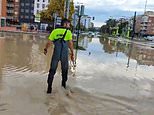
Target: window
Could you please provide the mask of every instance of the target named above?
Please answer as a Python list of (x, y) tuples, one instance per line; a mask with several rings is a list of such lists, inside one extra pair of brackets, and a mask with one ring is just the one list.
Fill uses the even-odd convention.
[(24, 9), (21, 9), (21, 12), (24, 12)]
[(31, 4), (27, 3), (24, 5), (28, 6)]
[(37, 7), (38, 9), (40, 4), (38, 3), (37, 3)]
[(29, 10), (27, 9), (24, 11), (27, 13), (29, 13)]
[(25, 16), (26, 19), (30, 18), (28, 17), (30, 16)]
[(46, 8), (45, 7), (45, 4), (42, 4), (42, 9)]
[(34, 10), (31, 10), (31, 13), (34, 13)]
[(24, 6), (24, 3), (21, 3), (21, 6)]
[(37, 10), (37, 15), (39, 12), (39, 10)]

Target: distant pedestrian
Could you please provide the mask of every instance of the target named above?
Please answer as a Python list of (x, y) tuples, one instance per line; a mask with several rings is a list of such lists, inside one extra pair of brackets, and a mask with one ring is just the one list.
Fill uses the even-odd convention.
[(47, 93), (51, 93), (52, 91), (52, 85), (55, 73), (56, 73), (56, 71), (58, 64), (59, 60), (61, 63), (62, 75), (62, 79), (61, 86), (65, 88), (66, 88), (66, 82), (68, 78), (68, 54), (69, 56), (68, 48), (70, 49), (71, 53), (70, 52), (71, 58), (71, 60), (74, 61), (74, 54), (73, 49), (72, 34), (70, 30), (69, 31), (70, 25), (70, 21), (66, 19), (63, 19), (61, 25), (62, 27), (55, 29), (52, 31), (48, 39), (49, 39), (44, 50), (44, 54), (46, 55), (48, 51), (48, 49), (52, 42), (54, 43), (54, 50), (51, 61), (50, 69), (49, 71), (47, 83), (48, 83)]

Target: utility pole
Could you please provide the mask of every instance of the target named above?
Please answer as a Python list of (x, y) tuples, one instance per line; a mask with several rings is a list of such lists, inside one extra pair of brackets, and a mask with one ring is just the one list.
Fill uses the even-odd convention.
[(84, 31), (86, 31), (87, 19), (86, 20), (87, 16), (85, 19), (84, 26)]
[(64, 11), (64, 18), (68, 19), (69, 17), (70, 4), (70, 0), (65, 0)]
[(78, 45), (80, 34), (80, 30), (81, 26), (80, 28), (81, 24), (80, 26), (81, 22), (81, 17), (83, 16), (79, 15), (78, 25), (77, 38), (76, 49), (78, 49)]
[(53, 13), (53, 26), (54, 30), (56, 27), (57, 15), (57, 13)]
[(136, 13), (135, 11), (133, 22), (133, 31), (131, 40), (133, 40), (135, 35), (135, 31), (136, 23)]
[(81, 18), (84, 14), (85, 5), (84, 7), (84, 5), (80, 5), (82, 6), (79, 6), (78, 13), (78, 17), (79, 17), (78, 21), (78, 25), (77, 38), (76, 49), (78, 49), (78, 43), (80, 35), (80, 31), (81, 27), (80, 26), (81, 22)]
[(147, 0), (146, 0), (145, 5), (145, 9), (144, 13), (146, 13), (147, 5)]

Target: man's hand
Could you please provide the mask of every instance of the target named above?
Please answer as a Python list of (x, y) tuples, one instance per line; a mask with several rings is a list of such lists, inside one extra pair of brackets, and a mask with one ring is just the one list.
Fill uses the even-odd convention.
[(44, 54), (46, 55), (47, 54), (47, 50), (51, 45), (51, 41), (49, 39), (48, 42), (47, 42), (45, 47), (44, 50)]
[(74, 41), (70, 40), (68, 45), (69, 45), (70, 50), (71, 54), (70, 52), (71, 61), (74, 62), (74, 58), (73, 47), (73, 42)]
[(47, 53), (47, 49), (45, 47), (44, 52), (45, 56)]
[(74, 54), (71, 53), (70, 55), (71, 57), (71, 61), (74, 62)]

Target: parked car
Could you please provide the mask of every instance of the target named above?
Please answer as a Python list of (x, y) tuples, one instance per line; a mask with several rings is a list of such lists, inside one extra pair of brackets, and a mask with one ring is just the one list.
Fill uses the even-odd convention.
[(144, 39), (150, 41), (154, 41), (154, 36), (146, 36), (148, 37), (144, 37)]

